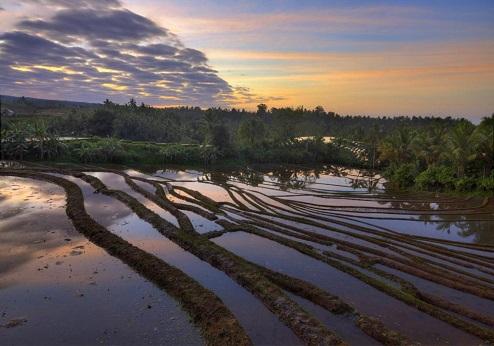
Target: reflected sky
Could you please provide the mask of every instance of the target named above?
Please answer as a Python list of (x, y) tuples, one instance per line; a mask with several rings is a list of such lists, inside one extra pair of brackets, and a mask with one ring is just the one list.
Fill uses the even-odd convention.
[[(206, 170), (202, 172), (179, 167), (155, 170), (154, 176), (179, 181), (172, 184), (197, 190), (217, 201), (233, 202), (222, 185), (236, 186), (255, 193), (258, 198), (264, 199), (263, 194), (289, 200), (321, 206), (330, 217), (357, 223), (385, 227), (403, 233), (478, 244), (494, 244), (494, 202), (490, 199), (487, 204), (484, 197), (463, 198), (433, 193), (405, 193), (388, 190), (384, 187), (385, 180), (379, 175), (369, 171), (333, 166), (314, 168), (306, 168), (298, 166), (262, 166), (216, 170)], [(245, 205), (250, 204), (234, 193)], [(273, 205), (282, 206), (274, 200)]]
[[(202, 342), (196, 330), (172, 299), (79, 235), (65, 215), (63, 190), (51, 184), (25, 179), (1, 177), (0, 182), (0, 300), (7, 303), (0, 308), (0, 325), (16, 318), (26, 318), (28, 322), (0, 335), (0, 343), (34, 343), (39, 337), (51, 344), (62, 344), (74, 340), (130, 344), (143, 340), (152, 344), (160, 344), (165, 340), (180, 344), (196, 344)], [(230, 188), (238, 199), (251, 206), (239, 188), (252, 193), (265, 202), (273, 201), (288, 214), (291, 208), (283, 205), (283, 201), (295, 201), (307, 209), (292, 209), (309, 217), (316, 212), (331, 219), (321, 223), (358, 233), (351, 225), (374, 225), (375, 229), (384, 227), (403, 233), (478, 244), (492, 244), (493, 203), (477, 197), (468, 199), (443, 195), (393, 193), (384, 189), (381, 177), (366, 172), (335, 167), (314, 168), (278, 167), (206, 171), (173, 169), (150, 170), (147, 174), (134, 170), (126, 170), (129, 175), (169, 179), (175, 185), (194, 189), (218, 201), (233, 201), (224, 187)], [(77, 178), (63, 176), (79, 185), (84, 195), (86, 209), (95, 220), (126, 240), (177, 267), (219, 296), (236, 316), (254, 341), (259, 344), (274, 343), (292, 344), (297, 341), (293, 334), (254, 297), (224, 274), (179, 247), (158, 233), (151, 225), (137, 217), (129, 208), (117, 200), (94, 191), (90, 185)], [(405, 334), (416, 330), (415, 339), (443, 344), (453, 342), (472, 343), (471, 338), (398, 302), (339, 271), (288, 248), (249, 234), (236, 233), (225, 235), (215, 240), (220, 245), (252, 261), (317, 284), (353, 304), (360, 310), (379, 317)], [(170, 222), (178, 224), (173, 216), (131, 189), (120, 175), (113, 173), (91, 172), (111, 188), (125, 191)], [(306, 302), (301, 303), (327, 323), (335, 323), (349, 341), (362, 342), (366, 336), (350, 333), (346, 322), (331, 319)], [(199, 233), (221, 229), (218, 225), (190, 211), (185, 211)], [(437, 291), (453, 300), (461, 298), (456, 291), (443, 289), (429, 284), (423, 290)], [(327, 234), (327, 230), (304, 224), (304, 229)], [(272, 217), (268, 220), (302, 226), (289, 220)], [(341, 240), (350, 239), (346, 233), (330, 234)], [(378, 247), (362, 239), (351, 240), (372, 247)], [(471, 299), (467, 303), (478, 308), (479, 300)], [(152, 185), (137, 183), (152, 192)], [(381, 220), (366, 218), (370, 216), (388, 218)], [(67, 327), (54, 330), (55, 323)], [(417, 220), (389, 220), (397, 217)], [(340, 225), (337, 221), (349, 222), (347, 226)], [(366, 184), (354, 184), (355, 179)]]
[[(2, 329), (0, 336), (0, 344), (35, 345), (43, 344), (58, 345), (117, 344), (121, 345), (150, 344), (161, 344), (172, 341), (178, 344), (201, 345), (202, 341), (198, 332), (190, 323), (187, 314), (181, 310), (177, 303), (162, 291), (143, 279), (126, 266), (89, 242), (74, 230), (64, 211), (65, 199), (62, 189), (51, 184), (26, 179), (1, 177), (0, 182), (0, 192), (3, 197), (0, 202), (0, 312), (0, 325), (16, 319), (26, 319), (25, 323), (14, 328)], [(102, 216), (105, 212), (111, 219), (118, 210), (101, 205), (94, 205)]]

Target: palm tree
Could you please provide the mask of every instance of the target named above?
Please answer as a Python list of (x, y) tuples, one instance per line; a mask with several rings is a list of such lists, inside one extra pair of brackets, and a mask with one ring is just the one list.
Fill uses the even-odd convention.
[(7, 139), (9, 135), (9, 132), (5, 129), (1, 128), (3, 129), (0, 129), (0, 158), (1, 160), (5, 160), (8, 153), (9, 153), (8, 149), (7, 145), (8, 147)]
[(201, 124), (205, 132), (205, 143), (208, 144), (211, 140), (212, 134), (214, 131), (214, 129), (218, 122), (217, 118), (212, 109), (208, 109), (204, 114), (203, 118), (202, 119)]
[(380, 160), (387, 160), (392, 163), (396, 163), (399, 164), (411, 162), (413, 158), (412, 144), (416, 134), (412, 131), (402, 127), (397, 130), (394, 134), (390, 136), (382, 142), (379, 149), (380, 153)]
[(494, 165), (494, 114), (490, 117), (485, 117), (475, 131), (476, 131), (480, 141), (479, 146), (479, 158), (484, 162), (483, 173), (484, 178), (492, 169)]
[(33, 135), (31, 140), (35, 141), (34, 142), (34, 147), (38, 149), (39, 153), (39, 157), (42, 161), (45, 155), (45, 142), (49, 139), (47, 127), (45, 123), (43, 122), (35, 122), (33, 128)]
[(452, 162), (457, 168), (457, 176), (462, 177), (464, 176), (466, 165), (477, 156), (477, 150), (479, 142), (479, 133), (473, 130), (473, 125), (465, 121), (463, 121), (450, 131), (447, 144), (448, 146), (447, 155)]
[(415, 155), (418, 159), (423, 161), (427, 167), (433, 166), (439, 162), (444, 155), (446, 132), (446, 128), (437, 126), (429, 130), (429, 132), (421, 132), (417, 134), (412, 143), (412, 149)]
[(2, 147), (3, 155), (8, 158), (12, 159), (16, 159), (23, 160), (25, 154), (28, 150), (29, 145), (28, 144), (27, 138), (31, 136), (31, 128), (24, 124), (14, 123), (2, 135)]

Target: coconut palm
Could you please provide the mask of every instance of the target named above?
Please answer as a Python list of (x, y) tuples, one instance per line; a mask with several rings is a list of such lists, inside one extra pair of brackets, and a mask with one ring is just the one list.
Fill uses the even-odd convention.
[(489, 175), (494, 166), (494, 114), (490, 117), (485, 117), (475, 131), (479, 137), (479, 158), (483, 163), (483, 176)]
[(430, 131), (426, 132), (421, 132), (416, 135), (411, 144), (411, 147), (416, 157), (423, 162), (424, 162), (427, 167), (437, 164), (444, 156), (445, 143), (447, 130), (442, 127), (433, 127)]
[(31, 127), (16, 123), (11, 125), (9, 129), (5, 131), (2, 135), (2, 149), (4, 157), (12, 159), (18, 159), (23, 160), (24, 154), (28, 151), (29, 145), (27, 138), (31, 136)]
[(33, 147), (38, 151), (39, 155), (39, 159), (41, 159), (42, 160), (45, 156), (45, 145), (49, 138), (48, 130), (45, 122), (35, 122), (33, 125), (32, 132), (32, 136), (31, 140), (33, 143)]
[(471, 161), (475, 159), (478, 153), (477, 150), (480, 138), (478, 132), (474, 131), (474, 126), (466, 121), (460, 123), (454, 128), (450, 132), (448, 137), (446, 154), (451, 161), (457, 168), (457, 177), (463, 177), (464, 175), (466, 166)]
[(386, 160), (392, 163), (400, 164), (407, 163), (412, 161), (414, 156), (413, 154), (412, 145), (414, 139), (416, 135), (414, 131), (408, 130), (404, 128), (399, 128), (396, 132), (385, 140), (379, 147), (380, 155), (380, 160)]

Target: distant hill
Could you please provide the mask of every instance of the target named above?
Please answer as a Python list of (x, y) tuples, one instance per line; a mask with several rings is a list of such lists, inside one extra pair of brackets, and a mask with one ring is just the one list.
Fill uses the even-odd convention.
[(66, 114), (72, 110), (81, 109), (93, 109), (101, 106), (103, 104), (61, 100), (54, 100), (25, 97), (21, 96), (21, 97), (5, 95), (0, 95), (1, 107), (2, 114), (10, 113), (13, 112), (13, 116), (58, 116)]

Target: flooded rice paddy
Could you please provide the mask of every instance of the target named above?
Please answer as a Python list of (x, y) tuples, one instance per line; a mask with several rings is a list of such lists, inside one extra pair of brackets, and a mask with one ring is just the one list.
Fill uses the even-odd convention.
[(494, 343), (494, 199), (486, 197), (452, 196), (434, 193), (406, 193), (387, 190), (382, 177), (368, 172), (338, 167), (309, 168), (299, 167), (250, 168), (226, 171), (203, 171), (181, 168), (156, 170), (94, 167), (46, 167), (37, 165), (0, 168), (0, 345), (170, 344), (177, 345), (215, 344), (294, 345), (310, 344), (357, 345), (478, 345)]

